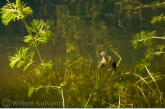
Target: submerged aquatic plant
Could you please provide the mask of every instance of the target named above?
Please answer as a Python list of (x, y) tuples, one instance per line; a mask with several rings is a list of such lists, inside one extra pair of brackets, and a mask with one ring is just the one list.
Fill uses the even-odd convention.
[[(3, 22), (6, 26), (9, 22), (17, 20), (22, 20), (25, 25), (29, 35), (25, 36), (24, 42), (28, 43), (29, 45), (30, 46), (35, 47), (35, 50), (33, 49), (29, 49), (29, 47), (25, 48), (25, 47), (20, 48), (14, 56), (10, 56), (10, 66), (13, 68), (17, 63), (17, 68), (19, 68), (22, 66), (24, 66), (24, 72), (31, 64), (35, 64), (39, 66), (37, 70), (36, 68), (35, 70), (38, 75), (40, 71), (46, 71), (42, 69), (46, 67), (50, 69), (51, 69), (51, 65), (52, 66), (50, 62), (44, 62), (40, 54), (38, 46), (43, 45), (48, 43), (51, 37), (51, 31), (49, 30), (49, 26), (42, 20), (36, 20), (34, 19), (31, 24), (31, 27), (29, 26), (28, 25), (24, 19), (27, 16), (32, 14), (32, 11), (30, 7), (26, 7), (26, 4), (21, 2), (20, 0), (16, 0), (16, 4), (14, 3), (9, 2), (9, 0), (8, 0), (7, 4), (2, 7), (1, 9), (2, 19), (2, 24)], [(38, 54), (41, 63), (37, 62), (34, 60), (33, 59), (34, 56), (37, 52), (37, 56)], [(36, 51), (36, 53), (35, 52), (33, 51)]]
[[(51, 31), (49, 30), (49, 26), (42, 20), (35, 20), (35, 18), (32, 22), (32, 27), (29, 27), (28, 25), (29, 31), (29, 35), (27, 36), (25, 36), (24, 42), (28, 43), (30, 47), (35, 47), (35, 50), (34, 48), (30, 49), (25, 47), (20, 48), (15, 55), (16, 56), (10, 56), (10, 64), (12, 68), (15, 66), (16, 62), (18, 63), (17, 68), (24, 65), (25, 66), (24, 70), (25, 70), (32, 64), (36, 64), (38, 66), (35, 70), (36, 74), (42, 74), (43, 72), (50, 71), (47, 69), (52, 69), (52, 62), (45, 62), (42, 58), (40, 54), (38, 46), (47, 44), (51, 37)], [(35, 60), (33, 60), (33, 58), (36, 53), (33, 52), (36, 50), (38, 57), (39, 55), (40, 62), (38, 62)], [(30, 62), (27, 62), (28, 61)]]
[(62, 100), (62, 105), (64, 109), (65, 107), (65, 103), (64, 99), (65, 101), (64, 97), (63, 88), (60, 86), (53, 86), (47, 85), (49, 86), (40, 86), (36, 88), (37, 87), (29, 87), (28, 92), (28, 97), (30, 97), (34, 91), (36, 92), (41, 89), (44, 88), (48, 90), (51, 88), (52, 89), (60, 89), (61, 96)]
[[(137, 64), (137, 68), (141, 71), (145, 71), (144, 70), (148, 73), (148, 76), (144, 77), (136, 73), (131, 73), (134, 75), (140, 78), (140, 80), (136, 83), (140, 83), (142, 84), (137, 84), (137, 88), (140, 90), (148, 105), (150, 108), (150, 105), (149, 100), (147, 96), (147, 92), (145, 90), (143, 86), (145, 86), (140, 82), (143, 82), (149, 86), (149, 88), (153, 94), (155, 98), (155, 104), (157, 104), (159, 103), (162, 108), (164, 105), (165, 100), (164, 99), (163, 94), (160, 89), (157, 83), (157, 81), (161, 80), (163, 79), (162, 75), (158, 72), (159, 73), (151, 73), (148, 67), (152, 64), (149, 62), (155, 55), (158, 56), (162, 54), (165, 54), (165, 45), (163, 44), (161, 44), (155, 45), (154, 40), (165, 40), (165, 36), (158, 36), (156, 35), (156, 31), (142, 31), (139, 33), (134, 35), (132, 41), (131, 39), (132, 44), (134, 47), (136, 49), (143, 46), (147, 48), (145, 56), (145, 59), (142, 59), (140, 63), (139, 61)], [(154, 24), (163, 20), (164, 20), (164, 16), (162, 13), (160, 16), (156, 16), (152, 19), (151, 23)], [(154, 83), (156, 87), (156, 89), (151, 86), (152, 83)]]
[(134, 35), (132, 40), (131, 41), (135, 49), (137, 49), (137, 48), (142, 46), (143, 45), (148, 47), (153, 45), (153, 43), (151, 39), (157, 38), (156, 35), (156, 31), (150, 31), (152, 32), (148, 31), (142, 31), (139, 33)]
[(29, 29), (32, 33), (33, 36), (31, 36), (31, 34), (28, 35), (24, 37), (24, 42), (29, 44), (29, 46), (34, 46), (35, 48), (35, 44), (37, 46), (44, 45), (48, 43), (51, 37), (51, 33), (52, 34), (50, 30), (49, 31), (49, 27), (42, 19), (38, 20), (34, 19), (31, 23), (31, 27), (29, 27)]
[[(135, 49), (139, 48), (143, 46), (147, 47), (146, 55), (145, 58), (148, 59), (152, 59), (153, 57), (153, 55), (155, 55), (159, 56), (160, 54), (164, 54), (165, 52), (164, 50), (165, 46), (164, 44), (160, 44), (156, 45), (153, 43), (155, 39), (156, 40), (165, 40), (165, 36), (164, 35), (162, 36), (157, 36), (155, 29), (154, 31), (141, 31), (141, 32), (134, 35), (132, 41), (131, 39), (132, 45), (133, 45)], [(151, 22), (153, 24), (157, 22), (159, 22), (163, 20), (164, 20), (164, 15), (162, 14), (159, 16), (157, 16), (153, 17), (153, 18)]]
[[(41, 76), (46, 74), (52, 70), (52, 61), (47, 61), (47, 62), (43, 59), (42, 58), (39, 49), (40, 46), (43, 45), (47, 44), (51, 38), (51, 31), (49, 30), (49, 26), (42, 20), (36, 20), (34, 19), (31, 24), (31, 27), (28, 25), (24, 18), (32, 14), (32, 11), (30, 7), (25, 7), (26, 5), (25, 3), (21, 3), (21, 0), (16, 0), (16, 5), (15, 3), (11, 3), (8, 1), (6, 5), (4, 5), (1, 9), (2, 19), (2, 23), (6, 26), (9, 22), (18, 20), (22, 20), (28, 32), (28, 35), (24, 37), (24, 42), (29, 44), (29, 47), (23, 47), (19, 49), (17, 49), (15, 54), (14, 56), (10, 56), (9, 59), (10, 63), (9, 64), (11, 67), (12, 68), (16, 67), (17, 68), (23, 67), (23, 71), (27, 70), (27, 68), (31, 65), (35, 65), (35, 66), (34, 70), (37, 75), (41, 75)], [(44, 86), (39, 84), (45, 83), (44, 82), (45, 78), (43, 78), (38, 82), (37, 86), (40, 86), (38, 87), (30, 86), (28, 96), (30, 97), (34, 91), (37, 91), (42, 88), (53, 88), (60, 89), (61, 91), (63, 107), (65, 107), (64, 101), (63, 90), (61, 87), (62, 86)], [(34, 56), (38, 56), (40, 60), (40, 62), (34, 59)]]
[(12, 67), (10, 68), (14, 68), (16, 66), (17, 68), (21, 68), (19, 67), (24, 66), (23, 71), (25, 71), (31, 64), (35, 63), (33, 60), (33, 58), (35, 54), (35, 52), (33, 51), (29, 51), (29, 48), (22, 47), (22, 49), (21, 47), (18, 51), (17, 49), (17, 53), (13, 56), (10, 56), (10, 64), (8, 64)]
[(165, 18), (164, 14), (162, 14), (158, 16), (155, 16), (152, 18), (151, 23), (154, 24), (157, 22), (163, 21)]
[[(144, 107), (146, 102), (148, 105), (148, 107), (151, 107), (150, 100), (148, 93), (153, 91), (155, 95), (156, 90), (152, 86), (155, 81), (161, 80), (161, 78), (158, 78), (159, 74), (153, 74), (150, 72), (154, 80), (150, 76), (144, 77), (142, 75), (135, 73), (130, 73), (136, 77), (137, 81), (133, 82), (128, 79), (120, 79), (120, 77), (126, 75), (126, 72), (121, 72), (121, 75), (115, 74), (112, 71), (112, 74), (103, 70), (97, 70), (99, 69), (92, 64), (98, 63), (97, 59), (92, 60), (96, 56), (97, 58), (97, 52), (102, 50), (104, 48), (109, 44), (109, 39), (106, 37), (109, 36), (107, 27), (104, 25), (101, 30), (96, 28), (97, 24), (95, 24), (96, 19), (92, 15), (92, 27), (90, 23), (90, 25), (85, 27), (82, 20), (83, 16), (79, 17), (69, 16), (71, 18), (67, 18), (64, 13), (69, 12), (64, 7), (63, 10), (56, 14), (62, 15), (62, 17), (57, 15), (57, 28), (61, 31), (57, 34), (61, 37), (66, 39), (66, 51), (65, 49), (66, 56), (61, 56), (63, 52), (57, 52), (55, 60), (55, 72), (53, 76), (48, 74), (52, 68), (52, 61), (44, 60), (40, 54), (39, 50), (40, 46), (47, 44), (50, 38), (51, 34), (49, 30), (49, 26), (42, 20), (33, 20), (30, 26), (26, 22), (23, 18), (22, 20), (25, 25), (28, 32), (28, 35), (24, 37), (24, 42), (30, 46), (26, 48), (24, 47), (16, 51), (15, 55), (10, 57), (10, 63), (13, 68), (19, 66), (25, 67), (25, 71), (27, 69), (26, 66), (34, 65), (34, 70), (37, 75), (44, 75), (44, 77), (37, 76), (40, 82), (33, 83), (33, 86), (30, 86), (28, 90), (28, 96), (31, 97), (39, 91), (46, 90), (46, 93), (50, 91), (50, 89), (57, 89), (62, 99), (63, 107), (125, 107), (137, 107), (136, 104), (141, 103), (142, 105), (138, 107)], [(119, 58), (116, 65), (118, 67), (121, 62), (122, 58), (119, 54), (116, 49), (109, 48), (109, 50)], [(39, 57), (40, 61), (38, 61), (34, 58), (29, 56), (31, 52), (35, 53), (34, 55)], [(100, 42), (100, 38), (104, 44), (100, 44), (97, 42), (97, 38)], [(145, 67), (141, 65), (138, 66), (145, 71)], [(63, 9), (59, 6), (57, 6), (57, 10)], [(94, 2), (89, 5), (94, 6)], [(142, 64), (147, 65), (147, 63), (144, 64), (144, 60)], [(89, 31), (84, 30), (84, 26), (87, 30)], [(86, 51), (83, 49), (87, 47)], [(151, 40), (147, 39), (146, 42)], [(63, 60), (66, 58), (65, 63)], [(92, 28), (92, 33), (90, 29), (90, 28)], [(50, 84), (47, 84), (49, 80)], [(87, 45), (84, 47), (83, 45)], [(82, 57), (81, 52), (83, 55)]]
[(19, 6), (21, 6), (20, 8), (17, 4), (13, 3), (12, 3), (8, 0), (7, 0), (7, 4), (5, 5), (1, 8), (1, 12), (0, 12), (1, 14), (2, 22), (4, 25), (8, 25), (9, 22), (23, 19), (27, 16), (30, 15), (32, 15), (33, 11), (32, 10), (29, 6), (26, 6), (26, 3), (23, 3)]

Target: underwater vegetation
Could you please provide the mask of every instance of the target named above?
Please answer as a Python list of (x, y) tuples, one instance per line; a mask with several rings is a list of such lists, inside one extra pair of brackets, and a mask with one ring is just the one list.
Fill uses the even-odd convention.
[[(165, 54), (164, 50), (165, 46), (164, 43), (156, 45), (156, 43), (152, 40), (165, 40), (164, 36), (160, 37), (156, 35), (156, 31), (143, 30), (133, 35), (131, 42), (135, 50), (141, 47), (145, 48), (145, 57), (136, 63), (136, 67), (134, 71), (130, 70), (130, 65), (126, 71), (120, 67), (122, 63), (123, 57), (120, 53), (120, 49), (114, 46), (116, 42), (111, 42), (109, 29), (115, 30), (115, 28), (109, 28), (104, 21), (98, 19), (99, 13), (106, 10), (102, 8), (105, 2), (104, 0), (98, 1), (94, 0), (91, 2), (87, 0), (86, 2), (81, 2), (86, 8), (85, 12), (81, 10), (82, 8), (78, 0), (63, 0), (57, 4), (55, 8), (56, 10), (55, 16), (56, 18), (55, 29), (50, 28), (50, 24), (43, 19), (33, 19), (29, 22), (26, 18), (33, 16), (33, 11), (30, 6), (20, 0), (16, 0), (16, 2), (11, 2), (7, 0), (7, 3), (1, 7), (1, 15), (2, 23), (7, 26), (9, 23), (13, 22), (22, 21), (22, 22), (26, 28), (27, 34), (23, 36), (23, 40), (27, 45), (16, 49), (15, 53), (11, 56), (9, 56), (9, 64), (12, 69), (17, 68), (24, 72), (21, 76), (15, 74), (15, 78), (19, 78), (20, 82), (18, 85), (14, 80), (9, 84), (10, 86), (18, 88), (14, 90), (21, 90), (24, 95), (24, 99), (33, 101), (37, 100), (46, 100), (57, 101), (61, 103), (59, 106), (54, 105), (40, 106), (28, 106), (31, 107), (66, 107), (71, 108), (75, 107), (88, 108), (123, 108), (146, 107), (165, 107), (164, 92), (161, 91), (159, 82), (165, 79), (163, 72), (156, 72), (151, 70), (152, 62), (155, 56), (160, 56)], [(140, 7), (136, 6), (139, 2), (126, 3), (121, 1), (113, 2), (109, 0), (108, 5), (119, 8), (119, 13), (117, 13), (117, 25), (124, 31), (126, 31), (126, 27), (122, 22), (127, 19), (128, 23), (128, 29), (130, 26), (130, 21), (135, 17), (130, 14), (137, 15), (138, 12), (139, 21), (143, 21), (141, 10), (141, 8), (158, 6), (156, 4), (146, 5), (146, 4)], [(58, 46), (59, 41), (63, 42), (63, 46), (59, 46), (59, 51), (52, 52), (54, 57), (45, 49), (47, 55), (45, 56), (40, 52), (44, 47), (48, 47), (53, 38), (55, 39), (59, 37), (58, 41), (53, 42), (54, 46)], [(151, 22), (153, 24), (164, 20), (164, 15), (162, 14), (153, 18)], [(110, 14), (106, 13), (104, 15), (111, 18), (116, 17)], [(122, 12), (127, 15), (126, 18), (121, 19)], [(35, 0), (35, 2), (39, 2), (43, 4), (44, 0)], [(12, 95), (15, 100), (20, 97), (17, 95)], [(25, 84), (24, 89), (26, 90), (21, 89), (20, 84)], [(72, 13), (68, 9), (72, 10), (72, 6), (76, 8)], [(67, 8), (66, 2), (70, 5)], [(43, 9), (48, 8), (47, 4)], [(135, 7), (133, 7), (133, 3), (136, 3)], [(20, 107), (18, 106), (9, 106), (12, 107)], [(43, 13), (47, 13), (45, 9)], [(60, 52), (61, 49), (65, 52)], [(87, 5), (84, 3), (90, 3)], [(62, 6), (59, 5), (61, 2)]]
[[(162, 42), (162, 44), (159, 43), (158, 45), (155, 43), (153, 42), (156, 40), (164, 40), (165, 38), (164, 36), (157, 36), (156, 31), (157, 30), (152, 31), (148, 31), (149, 30), (145, 31), (141, 31), (141, 32), (134, 35), (132, 41), (131, 39), (132, 45), (133, 45), (135, 49), (137, 49), (143, 46), (147, 48), (146, 49), (145, 58), (140, 60), (137, 64), (137, 68), (141, 71), (145, 69), (150, 77), (152, 82), (154, 82), (155, 85), (157, 89), (157, 105), (158, 103), (160, 107), (164, 107), (164, 105), (165, 101), (163, 92), (161, 92), (157, 83), (157, 81), (162, 80), (164, 76), (164, 75), (159, 72), (155, 73), (151, 73), (148, 67), (151, 66), (151, 62), (155, 56), (165, 55), (163, 54), (165, 53), (164, 50), (165, 46)], [(152, 18), (151, 23), (154, 24), (163, 20), (164, 19), (162, 13), (160, 16), (156, 16)], [(145, 99), (147, 100), (144, 93), (142, 92)], [(144, 91), (143, 90), (138, 87), (141, 91)], [(156, 92), (152, 89), (155, 94)], [(145, 82), (148, 84), (146, 80)], [(163, 76), (160, 76), (161, 75)], [(149, 106), (149, 103), (148, 104)]]

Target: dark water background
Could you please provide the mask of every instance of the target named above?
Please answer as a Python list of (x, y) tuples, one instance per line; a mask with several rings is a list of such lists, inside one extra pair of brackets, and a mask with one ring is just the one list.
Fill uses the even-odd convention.
[[(96, 8), (92, 7), (92, 0), (65, 0), (66, 2), (62, 0), (28, 0), (27, 4), (34, 10), (33, 16), (27, 17), (28, 24), (33, 18), (38, 19), (42, 19), (49, 24), (52, 32), (52, 38), (50, 42), (45, 46), (40, 49), (41, 54), (45, 60), (53, 60), (55, 67), (55, 72), (60, 72), (60, 75), (63, 76), (66, 70), (65, 63), (67, 59), (66, 53), (67, 47), (66, 48), (67, 40), (65, 36), (75, 35), (78, 30), (81, 31), (80, 38), (73, 38), (73, 43), (76, 39), (76, 43), (75, 45), (79, 51), (80, 55), (85, 58), (89, 58), (88, 53), (92, 59), (92, 64), (90, 68), (91, 72), (99, 70), (97, 67), (100, 60), (101, 60), (101, 56), (98, 57), (97, 54), (105, 50), (107, 45), (105, 44), (105, 40), (113, 45), (114, 49), (115, 47), (122, 58), (120, 65), (119, 63), (118, 71), (122, 71), (126, 72), (131, 71), (133, 72), (136, 71), (135, 66), (136, 61), (144, 57), (145, 53), (144, 54), (145, 48), (135, 50), (132, 45), (130, 41), (135, 33), (137, 33), (143, 30), (157, 30), (158, 35), (162, 35), (164, 31), (164, 23), (161, 23), (158, 28), (150, 24), (151, 17), (158, 14), (158, 15), (165, 11), (165, 8), (158, 8), (154, 10), (150, 8), (145, 8), (141, 10), (141, 13), (133, 14), (133, 11), (130, 16), (126, 15), (127, 10), (124, 11), (118, 16), (119, 11), (113, 2), (109, 2), (105, 0), (102, 4), (99, 0), (94, 0)], [(27, 97), (28, 90), (28, 86), (33, 85), (35, 81), (36, 77), (33, 72), (33, 67), (31, 67), (25, 72), (22, 71), (22, 69), (14, 69), (10, 68), (9, 63), (8, 57), (14, 55), (15, 51), (15, 48), (19, 48), (23, 46), (28, 46), (23, 41), (23, 37), (27, 34), (26, 30), (21, 21), (20, 21), (10, 23), (7, 27), (0, 23), (0, 101), (6, 98), (10, 100), (22, 102), (23, 101), (36, 101), (38, 100), (42, 102), (47, 101), (61, 102), (61, 97), (57, 91), (50, 90), (52, 94), (51, 95), (44, 93), (40, 91), (36, 93), (30, 98)], [(164, 67), (165, 58), (162, 56), (153, 58), (150, 69), (153, 72), (158, 72), (165, 73), (165, 65)], [(107, 53), (118, 62), (118, 58), (108, 48)], [(165, 92), (164, 84), (164, 80), (158, 82), (160, 88), (162, 92)], [(62, 34), (63, 30), (58, 21), (59, 20), (63, 21), (61, 25), (65, 25), (66, 34)], [(103, 67), (101, 74), (104, 74), (105, 72), (109, 67)], [(75, 19), (75, 27), (69, 24), (68, 22), (74, 22)], [(0, 2), (0, 7), (5, 4), (5, 0)], [(92, 14), (96, 17), (84, 17)], [(21, 104), (18, 106), (12, 106), (15, 107), (26, 107)], [(120, 24), (124, 27), (119, 26), (119, 18), (122, 23)], [(30, 107), (45, 107), (43, 106), (33, 106), (27, 106)], [(126, 79), (133, 79), (131, 76)], [(85, 11), (88, 6), (88, 12)], [(158, 41), (154, 43), (163, 43)], [(58, 105), (57, 107), (62, 107), (62, 105)], [(85, 66), (82, 70), (86, 70)], [(75, 29), (80, 27), (79, 30)], [(152, 1), (148, 1), (149, 4)], [(94, 9), (95, 9), (95, 13), (93, 13)], [(0, 107), (4, 107), (1, 104)], [(111, 16), (111, 14), (114, 15), (116, 16)], [(85, 33), (83, 36), (83, 31)], [(142, 19), (139, 18), (142, 16)]]

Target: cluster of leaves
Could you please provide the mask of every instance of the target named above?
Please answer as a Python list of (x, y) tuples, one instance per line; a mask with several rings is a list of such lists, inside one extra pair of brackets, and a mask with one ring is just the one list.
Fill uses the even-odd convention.
[(47, 73), (51, 71), (53, 66), (52, 61), (46, 62), (43, 61), (38, 67), (35, 68), (37, 69), (34, 69), (37, 75), (45, 75), (43, 74)]
[(151, 64), (151, 63), (147, 61), (145, 60), (147, 59), (141, 59), (140, 61), (136, 63), (136, 66), (140, 71), (144, 71), (144, 66), (143, 65), (147, 66), (148, 68)]
[(51, 33), (52, 34), (50, 30), (49, 31), (49, 26), (42, 20), (41, 19), (39, 20), (34, 19), (31, 23), (31, 27), (29, 27), (29, 30), (34, 34), (30, 34), (24, 37), (24, 42), (29, 44), (29, 46), (33, 46), (33, 47), (47, 44), (49, 41), (51, 37)]
[(24, 66), (23, 71), (25, 71), (33, 62), (34, 64), (33, 58), (35, 54), (35, 52), (33, 51), (29, 51), (29, 50), (28, 46), (27, 48), (23, 47), (18, 50), (16, 52), (14, 56), (10, 56), (10, 64), (9, 64), (11, 67), (12, 68), (16, 67), (19, 68), (22, 66)]
[(152, 24), (155, 24), (156, 22), (160, 22), (164, 20), (165, 20), (164, 14), (162, 14), (158, 16), (154, 16), (151, 21)]
[(145, 46), (149, 47), (153, 45), (153, 43), (151, 39), (153, 39), (151, 38), (156, 36), (156, 31), (141, 31), (141, 32), (134, 35), (132, 40), (131, 41), (135, 49), (139, 48), (137, 47)]
[[(35, 70), (36, 74), (43, 74), (45, 72), (51, 71), (49, 70), (52, 69), (52, 64), (51, 60), (50, 62), (44, 62), (44, 60), (41, 60), (41, 63), (36, 62), (36, 60), (33, 60), (33, 58), (35, 54), (33, 51), (29, 51), (29, 50), (28, 46), (27, 49), (26, 47), (21, 47), (23, 48), (20, 48), (14, 56), (10, 56), (10, 64), (12, 68), (17, 64), (17, 68), (19, 68), (24, 65), (24, 70), (23, 68), (24, 72), (28, 67), (28, 66), (32, 64), (32, 63), (37, 65), (38, 66)], [(36, 35), (32, 36), (34, 35), (30, 34), (27, 36), (25, 36), (24, 42), (28, 43), (29, 45), (29, 46), (36, 47), (37, 47), (38, 50), (38, 46), (47, 44), (51, 37), (51, 31), (49, 30), (49, 26), (42, 20), (35, 20), (35, 18), (32, 22), (32, 27), (29, 27), (29, 30)]]
[(150, 47), (147, 49), (146, 53), (145, 58), (151, 60), (155, 54), (155, 56), (160, 56), (160, 55), (165, 53), (164, 49), (165, 51), (165, 45), (161, 44), (160, 44), (155, 47), (154, 48)]
[(4, 25), (8, 25), (9, 22), (23, 19), (27, 16), (30, 15), (32, 15), (33, 12), (30, 7), (27, 6), (27, 8), (25, 3), (22, 3), (21, 11), (15, 3), (12, 3), (8, 1), (10, 0), (7, 0), (8, 2), (8, 3), (1, 8), (1, 13), (0, 11), (1, 14), (2, 22)]
[(165, 36), (161, 37), (157, 37), (156, 35), (156, 31), (142, 31), (139, 33), (134, 35), (132, 40), (131, 41), (135, 49), (136, 49), (143, 46), (147, 47), (145, 58), (147, 59), (151, 59), (153, 58), (153, 54), (154, 55), (160, 56), (158, 55), (163, 54), (165, 53), (164, 49), (165, 47), (165, 45), (161, 44), (159, 44), (155, 46), (153, 42), (155, 41), (152, 39), (160, 39), (164, 40), (165, 38)]
[(48, 91), (50, 86), (49, 85), (47, 86), (42, 86), (34, 87), (32, 86), (28, 87), (28, 97), (31, 97), (34, 92), (38, 92), (38, 90), (42, 88), (46, 88)]
[(46, 62), (42, 61), (44, 62), (40, 63), (37, 62), (33, 59), (35, 54), (34, 50), (31, 50), (31, 52), (27, 46), (27, 48), (23, 47), (18, 50), (16, 52), (14, 56), (10, 56), (9, 59), (11, 68), (15, 68), (13, 67), (19, 68), (23, 66), (23, 68), (24, 66), (23, 71), (26, 71), (29, 66), (33, 64), (37, 65), (37, 67), (33, 70), (35, 71), (37, 75), (42, 75), (47, 72), (51, 71), (52, 67), (52, 61)]

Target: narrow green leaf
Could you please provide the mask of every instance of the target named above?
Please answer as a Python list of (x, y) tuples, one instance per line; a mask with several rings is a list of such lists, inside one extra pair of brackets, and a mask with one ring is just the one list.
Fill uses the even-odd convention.
[(29, 87), (28, 90), (28, 97), (32, 97), (31, 96), (35, 89), (34, 87)]
[(27, 71), (25, 70), (34, 62), (30, 62), (24, 66), (23, 71)]

